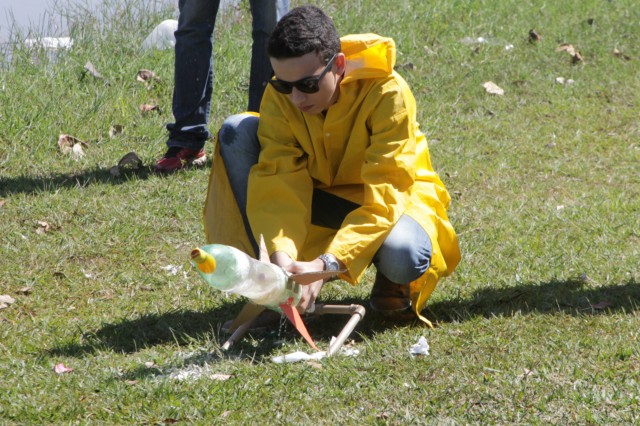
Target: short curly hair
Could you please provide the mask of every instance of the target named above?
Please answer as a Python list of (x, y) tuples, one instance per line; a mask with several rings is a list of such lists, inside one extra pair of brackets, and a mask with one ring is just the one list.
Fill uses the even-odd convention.
[(340, 39), (332, 20), (319, 7), (308, 5), (295, 8), (285, 15), (276, 25), (269, 39), (267, 50), (269, 56), (276, 59), (281, 59), (299, 57), (312, 52), (318, 53), (326, 64), (336, 54), (340, 52)]

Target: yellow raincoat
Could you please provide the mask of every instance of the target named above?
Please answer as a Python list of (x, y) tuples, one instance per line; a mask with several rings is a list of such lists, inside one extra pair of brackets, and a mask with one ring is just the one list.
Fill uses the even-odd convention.
[[(262, 101), (258, 134), (261, 145), (260, 161), (250, 170), (247, 213), (255, 237), (263, 235), (270, 253), (279, 250), (286, 252), (294, 259), (308, 261), (325, 252), (332, 253), (345, 264), (348, 270), (341, 278), (351, 283), (358, 282), (387, 235), (403, 213), (409, 215), (423, 227), (432, 241), (433, 251), (430, 269), (411, 285), (412, 306), (418, 316), (430, 324), (420, 313), (440, 277), (450, 274), (461, 259), (457, 239), (446, 212), (451, 197), (431, 165), (427, 142), (417, 123), (415, 99), (403, 78), (394, 71), (395, 45), (392, 39), (372, 34), (343, 36), (341, 42), (347, 65), (338, 100), (323, 114), (309, 115), (300, 111), (284, 96), (268, 85)], [(205, 228), (208, 242), (232, 245), (252, 254), (220, 156), (215, 154), (204, 213)], [(314, 187), (361, 205), (347, 215), (338, 231), (311, 225), (311, 204)]]

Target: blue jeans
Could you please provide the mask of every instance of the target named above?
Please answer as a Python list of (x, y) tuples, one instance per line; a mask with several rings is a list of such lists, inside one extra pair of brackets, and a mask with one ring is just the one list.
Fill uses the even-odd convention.
[[(202, 148), (211, 135), (207, 127), (212, 95), (214, 74), (213, 59), (213, 33), (220, 0), (179, 0), (179, 12), (178, 28), (175, 34), (176, 41), (175, 50), (175, 82), (172, 106), (175, 122), (167, 125), (169, 135), (167, 147), (182, 147), (196, 150)], [(266, 52), (268, 38), (278, 20), (289, 10), (289, 0), (250, 0), (252, 18), (252, 36), (253, 40), (249, 92), (248, 111), (258, 111), (264, 89), (273, 72)]]
[[(427, 232), (411, 217), (403, 214), (393, 228), (375, 255), (372, 261), (378, 272), (394, 283), (401, 284), (408, 284), (423, 275), (429, 267), (432, 253), (432, 244)], [(257, 247), (251, 231), (246, 212), (248, 177), (251, 167), (257, 163), (260, 149), (257, 133), (259, 118), (248, 114), (239, 114), (228, 117), (220, 129), (218, 142), (222, 159), (224, 163), (231, 188), (239, 207), (247, 233), (257, 253)], [(313, 196), (312, 223), (338, 230), (345, 216), (359, 205), (319, 190), (315, 190)]]

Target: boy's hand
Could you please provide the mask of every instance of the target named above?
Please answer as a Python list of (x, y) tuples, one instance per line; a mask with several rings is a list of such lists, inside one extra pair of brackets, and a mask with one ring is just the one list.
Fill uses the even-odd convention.
[[(320, 259), (316, 259), (310, 262), (294, 261), (286, 254), (282, 252), (274, 252), (271, 257), (272, 262), (279, 265), (286, 271), (292, 274), (297, 274), (313, 272), (320, 272), (324, 270), (324, 262)], [(302, 293), (301, 298), (297, 306), (298, 311), (302, 314), (311, 306), (313, 305), (323, 285), (324, 280), (319, 280), (310, 284), (302, 286)]]
[[(302, 293), (301, 298), (297, 306), (298, 311), (302, 314), (310, 307), (313, 305), (325, 281), (321, 279), (310, 284), (302, 286)], [(298, 274), (312, 272), (320, 272), (324, 270), (324, 262), (320, 259), (316, 259), (309, 262), (299, 262), (295, 261), (290, 264), (289, 267), (285, 268), (289, 273)]]

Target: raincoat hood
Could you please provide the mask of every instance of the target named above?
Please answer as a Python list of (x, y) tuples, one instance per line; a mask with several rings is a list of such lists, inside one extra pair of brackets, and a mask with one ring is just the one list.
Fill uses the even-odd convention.
[(347, 66), (343, 82), (348, 82), (352, 80), (371, 78), (382, 78), (391, 75), (396, 61), (396, 48), (393, 39), (373, 34), (358, 34), (356, 35), (348, 35), (341, 38), (341, 51), (345, 54), (347, 61)]

